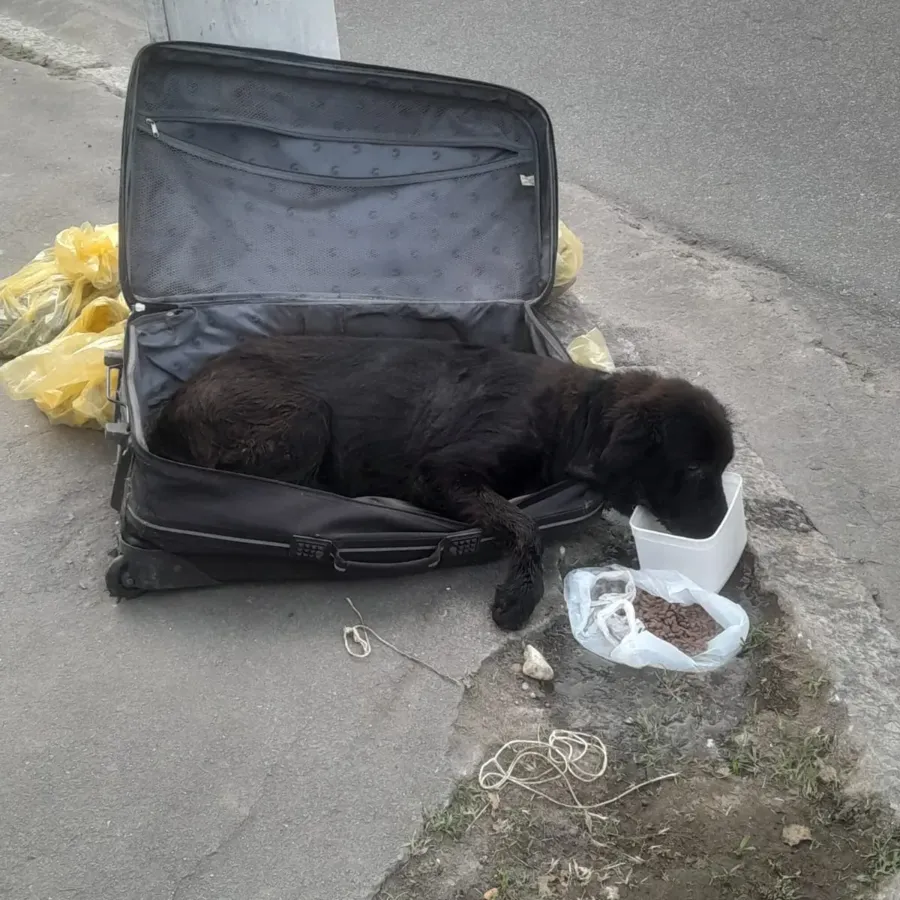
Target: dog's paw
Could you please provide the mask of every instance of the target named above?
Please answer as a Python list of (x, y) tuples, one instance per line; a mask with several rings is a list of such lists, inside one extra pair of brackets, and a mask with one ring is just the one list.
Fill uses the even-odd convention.
[(524, 585), (518, 584), (501, 584), (496, 590), (492, 607), (492, 617), (496, 625), (501, 629), (507, 631), (516, 631), (521, 629), (528, 621), (535, 608), (543, 596), (543, 584), (540, 579), (532, 583)]

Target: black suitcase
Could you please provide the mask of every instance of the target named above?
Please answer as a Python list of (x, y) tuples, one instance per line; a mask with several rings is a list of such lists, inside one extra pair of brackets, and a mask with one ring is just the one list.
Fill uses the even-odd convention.
[[(107, 359), (117, 418), (107, 431), (120, 443), (111, 504), (119, 513), (118, 552), (106, 575), (113, 596), (241, 581), (345, 575), (399, 574), (485, 560), (498, 552), (493, 540), (481, 531), (392, 499), (371, 496), (352, 499), (275, 481), (177, 464), (151, 455), (146, 446), (148, 416), (190, 373), (246, 336), (288, 333), (437, 337), (566, 358), (565, 350), (536, 309), (552, 290), (557, 238), (557, 175), (551, 124), (542, 106), (519, 92), (483, 83), (267, 51), (162, 42), (142, 49), (131, 71), (123, 130), (120, 209), (120, 271), (123, 292), (131, 308), (122, 354)], [(601, 509), (601, 496), (584, 484), (569, 481), (515, 501), (549, 533), (579, 523)]]

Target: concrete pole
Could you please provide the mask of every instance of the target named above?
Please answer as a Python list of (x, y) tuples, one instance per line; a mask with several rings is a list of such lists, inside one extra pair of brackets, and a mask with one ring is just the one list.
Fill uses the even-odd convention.
[(340, 50), (334, 0), (144, 0), (151, 41), (176, 40), (206, 42), (227, 45), (286, 51), (320, 57), (340, 59)]

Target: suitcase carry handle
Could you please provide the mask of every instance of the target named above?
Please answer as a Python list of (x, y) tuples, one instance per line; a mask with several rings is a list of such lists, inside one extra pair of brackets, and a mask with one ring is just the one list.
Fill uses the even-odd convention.
[(405, 561), (379, 562), (362, 561), (345, 558), (332, 541), (321, 538), (295, 535), (292, 541), (291, 555), (297, 558), (318, 562), (330, 559), (336, 571), (342, 573), (379, 574), (409, 574), (428, 571), (439, 566), (446, 554), (457, 559), (477, 554), (481, 548), (483, 537), (479, 529), (470, 529), (449, 535), (439, 541), (434, 550), (427, 555), (419, 558)]
[(351, 560), (344, 558), (338, 549), (333, 554), (332, 559), (335, 570), (342, 573), (371, 573), (410, 574), (423, 572), (436, 567), (440, 564), (444, 550), (443, 546), (439, 545), (432, 553), (425, 557), (401, 562), (392, 562), (382, 563)]

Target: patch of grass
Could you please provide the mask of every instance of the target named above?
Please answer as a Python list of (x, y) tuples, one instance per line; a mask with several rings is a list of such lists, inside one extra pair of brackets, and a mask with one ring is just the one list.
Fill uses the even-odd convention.
[(492, 886), (498, 890), (494, 900), (526, 900), (526, 890), (529, 886), (531, 880), (528, 873), (518, 868), (504, 868), (497, 869), (492, 880)]
[(772, 862), (770, 864), (772, 869), (774, 880), (770, 885), (760, 886), (760, 897), (764, 900), (799, 900), (800, 894), (796, 883), (799, 873), (788, 874), (782, 871), (778, 863)]
[(774, 777), (788, 784), (799, 792), (805, 799), (815, 799), (822, 795), (824, 786), (821, 776), (823, 768), (834, 751), (834, 739), (820, 728), (815, 728), (803, 735), (795, 736), (780, 734), (781, 739), (773, 749), (772, 769)]
[(871, 851), (865, 855), (869, 870), (866, 876), (867, 881), (873, 883), (877, 882), (900, 873), (900, 828), (890, 827), (875, 836)]
[(729, 772), (733, 775), (741, 777), (748, 777), (758, 774), (760, 770), (760, 757), (756, 741), (751, 734), (744, 732), (732, 739), (729, 745), (729, 754), (727, 760)]
[(801, 679), (801, 690), (804, 696), (810, 699), (818, 699), (821, 695), (828, 684), (828, 679), (824, 674), (818, 673), (809, 673)]
[(489, 799), (475, 784), (466, 782), (457, 788), (446, 807), (426, 815), (422, 831), (422, 838), (426, 841), (447, 838), (453, 840), (459, 840), (471, 826), (486, 810), (490, 805)]
[(666, 698), (681, 703), (691, 698), (691, 684), (682, 673), (677, 673), (665, 671), (660, 671), (656, 674), (658, 686), (660, 691)]
[(747, 637), (741, 650), (740, 656), (746, 656), (752, 654), (766, 656), (772, 651), (778, 631), (777, 627), (772, 623), (764, 622), (751, 623)]
[(664, 770), (681, 765), (684, 759), (685, 747), (679, 741), (671, 729), (671, 719), (664, 713), (649, 713), (642, 711), (637, 714), (633, 722), (634, 736), (634, 746), (631, 760), (644, 769), (648, 777), (659, 775)]
[(735, 851), (735, 857), (740, 858), (757, 850), (752, 844), (752, 840), (749, 835), (745, 835), (738, 846)]
[(635, 755), (635, 761), (646, 770), (652, 773), (658, 770), (660, 766), (668, 748), (662, 733), (662, 723), (658, 717), (652, 716), (642, 711), (637, 716), (634, 724), (638, 749)]
[(432, 847), (432, 840), (424, 832), (420, 831), (406, 844), (407, 855), (411, 859), (426, 855)]
[(717, 885), (722, 888), (730, 887), (737, 878), (743, 869), (743, 864), (739, 863), (731, 867), (717, 866), (715, 871), (710, 875), (710, 885)]
[(771, 780), (791, 788), (804, 798), (810, 800), (819, 799), (834, 788), (823, 776), (823, 772), (835, 770), (828, 764), (834, 753), (834, 739), (820, 728), (794, 733), (781, 727), (766, 741), (758, 735), (742, 731), (730, 741), (727, 762), (729, 773), (741, 777), (760, 777), (765, 781)]

